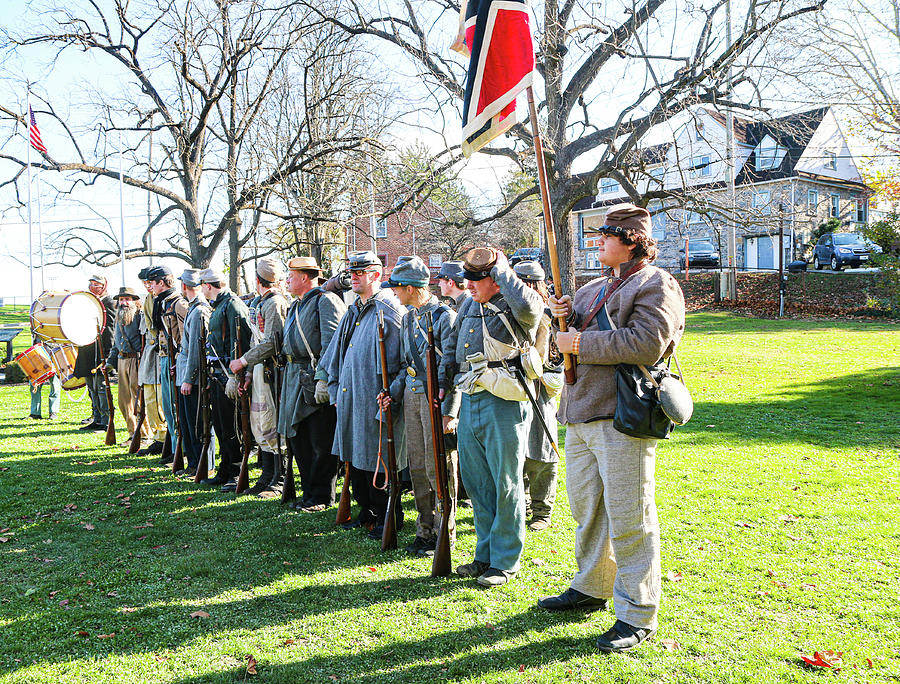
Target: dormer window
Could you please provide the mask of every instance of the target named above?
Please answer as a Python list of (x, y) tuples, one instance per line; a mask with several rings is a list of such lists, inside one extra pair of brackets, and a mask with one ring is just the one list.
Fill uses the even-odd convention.
[(836, 170), (837, 160), (837, 154), (832, 151), (825, 151), (823, 155), (824, 161), (824, 168), (832, 170)]
[(619, 183), (613, 179), (609, 178), (603, 178), (601, 181), (601, 194), (609, 194), (614, 193), (619, 191), (620, 187)]
[(691, 174), (692, 177), (709, 177), (711, 174), (710, 163), (711, 165), (711, 156), (707, 154), (693, 157), (692, 161)]
[(770, 137), (766, 136), (756, 149), (756, 171), (772, 169), (776, 168), (780, 163), (781, 153), (782, 151), (774, 140)]

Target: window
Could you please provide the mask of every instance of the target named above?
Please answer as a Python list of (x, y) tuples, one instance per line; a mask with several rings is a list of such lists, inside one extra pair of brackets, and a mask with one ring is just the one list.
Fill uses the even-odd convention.
[(442, 255), (438, 254), (430, 254), (429, 257), (429, 268), (440, 268), (443, 262)]
[(386, 218), (377, 218), (376, 221), (376, 228), (375, 235), (376, 239), (381, 238), (387, 238), (387, 222)]
[(814, 189), (809, 189), (807, 195), (807, 213), (814, 216), (817, 212), (817, 208), (819, 199), (818, 195), (818, 191)]
[(601, 181), (601, 194), (607, 194), (617, 192), (620, 190), (620, 186), (618, 182), (613, 179), (609, 178), (603, 178)]
[(652, 237), (658, 241), (664, 240), (666, 233), (666, 215), (664, 211), (660, 211), (652, 215), (651, 219)]
[(384, 267), (388, 267), (388, 254), (386, 253), (379, 253), (377, 256), (382, 263)]
[(603, 267), (599, 260), (599, 254), (595, 251), (591, 251), (586, 254), (586, 269), (591, 270), (601, 270)]
[(761, 170), (772, 169), (776, 167), (779, 155), (779, 149), (777, 143), (767, 136), (760, 144), (756, 152), (756, 170)]
[(691, 174), (692, 177), (709, 177), (711, 174), (711, 170), (710, 165), (711, 159), (710, 155), (695, 156), (692, 161)]
[(770, 191), (766, 190), (762, 190), (758, 191), (754, 191), (752, 198), (752, 208), (758, 210), (758, 212), (766, 214), (771, 212)]
[(658, 168), (650, 169), (649, 174), (651, 179), (650, 186), (655, 188), (657, 185), (661, 185), (664, 183), (665, 169), (662, 167), (656, 167)]
[(835, 170), (837, 162), (837, 153), (830, 151), (825, 151), (823, 155), (824, 159), (824, 168), (829, 169)]
[(839, 218), (840, 214), (840, 196), (837, 194), (830, 194), (830, 206), (829, 217), (834, 218)]
[(866, 199), (856, 199), (855, 202), (855, 206), (856, 222), (867, 222), (868, 218), (868, 214), (867, 210), (868, 208)]
[(578, 248), (582, 250), (586, 249), (585, 248), (584, 231), (584, 216), (579, 213), (577, 219), (578, 243)]

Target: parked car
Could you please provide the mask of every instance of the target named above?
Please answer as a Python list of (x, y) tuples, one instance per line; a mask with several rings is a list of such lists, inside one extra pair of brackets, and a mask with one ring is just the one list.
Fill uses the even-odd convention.
[(868, 265), (872, 252), (871, 248), (859, 233), (825, 233), (820, 238), (814, 249), (813, 262), (815, 269), (819, 270), (828, 264), (832, 270), (839, 271), (846, 267), (860, 267)]
[[(690, 267), (699, 268), (709, 268), (716, 269), (720, 267), (720, 255), (716, 246), (710, 240), (699, 240), (695, 241), (691, 240), (688, 244), (688, 259)], [(683, 247), (679, 251), (679, 265), (682, 270), (685, 268), (685, 251)]]
[(517, 263), (530, 260), (537, 261), (544, 267), (544, 254), (542, 249), (537, 247), (517, 248), (509, 259), (510, 265), (513, 266)]

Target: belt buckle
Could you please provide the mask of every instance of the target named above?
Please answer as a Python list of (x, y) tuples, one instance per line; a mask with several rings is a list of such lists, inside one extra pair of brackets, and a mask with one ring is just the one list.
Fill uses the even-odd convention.
[(407, 371), (408, 375), (412, 377), (416, 377), (416, 369), (411, 366), (407, 366)]

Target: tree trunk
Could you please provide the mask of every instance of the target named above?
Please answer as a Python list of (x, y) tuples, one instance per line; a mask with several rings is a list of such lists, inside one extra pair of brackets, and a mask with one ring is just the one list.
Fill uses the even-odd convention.
[(241, 224), (241, 220), (239, 215), (235, 215), (228, 223), (229, 268), (229, 286), (234, 292), (239, 293), (239, 283), (241, 264), (239, 239)]

